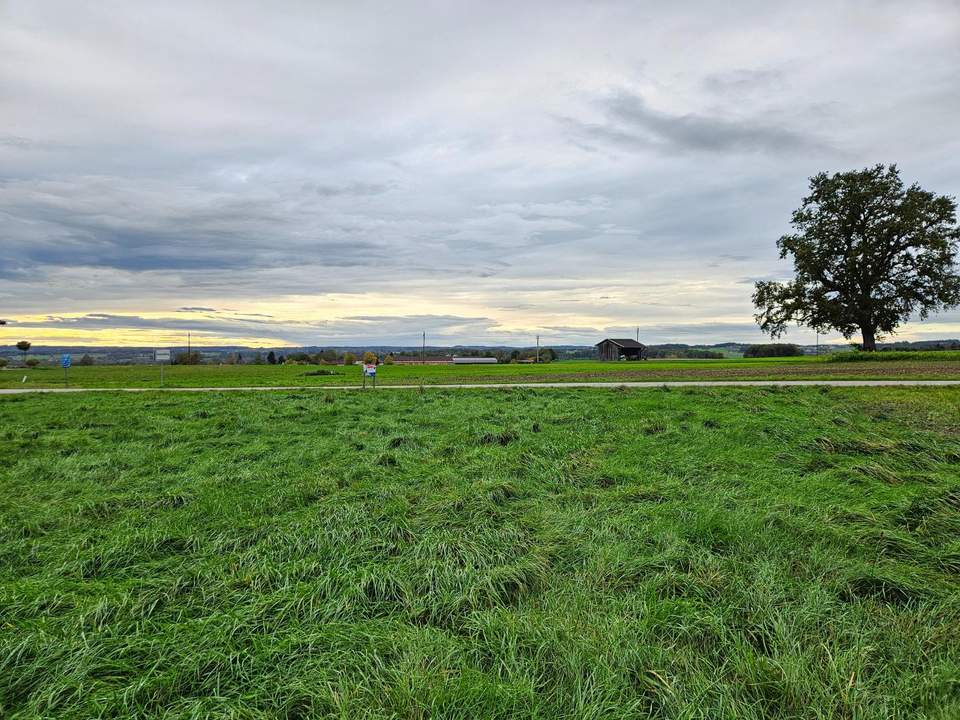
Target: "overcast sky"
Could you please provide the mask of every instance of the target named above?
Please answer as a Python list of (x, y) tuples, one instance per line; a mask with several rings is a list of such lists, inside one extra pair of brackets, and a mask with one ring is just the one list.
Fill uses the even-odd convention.
[[(750, 302), (753, 281), (789, 275), (775, 247), (812, 174), (896, 161), (906, 180), (943, 194), (960, 195), (960, 4), (957, 0), (601, 2), (211, 2), (0, 0), (0, 319), (0, 343), (177, 344), (188, 329), (197, 343), (295, 344), (416, 343), (423, 329), (432, 344), (491, 343), (591, 343), (609, 335), (688, 343), (759, 340)], [(905, 326), (902, 338), (960, 337), (960, 312)], [(792, 330), (786, 340), (807, 341), (812, 334)]]

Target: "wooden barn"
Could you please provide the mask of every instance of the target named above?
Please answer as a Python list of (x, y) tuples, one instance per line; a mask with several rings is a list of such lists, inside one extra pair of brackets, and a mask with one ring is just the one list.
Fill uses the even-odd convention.
[(630, 360), (642, 360), (646, 359), (646, 346), (632, 339), (610, 339), (608, 338), (596, 344), (599, 359), (605, 361)]

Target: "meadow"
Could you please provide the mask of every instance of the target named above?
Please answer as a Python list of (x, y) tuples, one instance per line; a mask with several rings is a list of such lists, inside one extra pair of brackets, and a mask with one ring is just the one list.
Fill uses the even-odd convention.
[(10, 718), (874, 718), (957, 718), (960, 704), (960, 388), (765, 388), (440, 390), (340, 394), (301, 391), (0, 396), (0, 716)]
[[(455, 365), (381, 365), (378, 370), (378, 383), (382, 385), (547, 382), (815, 379), (960, 379), (960, 353), (927, 352), (881, 362), (860, 361), (858, 356), (841, 355), (836, 358), (810, 356), (779, 358), (733, 358), (718, 360), (655, 360), (640, 362), (561, 361), (547, 364)], [(165, 387), (204, 387), (339, 386), (362, 384), (360, 366), (268, 365), (210, 365), (171, 365), (164, 369)], [(154, 365), (72, 367), (69, 372), (69, 384), (74, 387), (160, 387), (160, 368)], [(35, 369), (9, 367), (0, 371), (0, 388), (65, 387), (64, 372), (57, 366), (42, 366)]]

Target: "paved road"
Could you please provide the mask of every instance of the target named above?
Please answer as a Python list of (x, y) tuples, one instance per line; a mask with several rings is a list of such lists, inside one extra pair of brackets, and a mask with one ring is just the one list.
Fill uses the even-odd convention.
[[(760, 380), (756, 381), (695, 381), (643, 382), (563, 382), (513, 383), (394, 385), (379, 385), (376, 390), (411, 390), (420, 388), (441, 389), (495, 389), (528, 388), (622, 388), (654, 389), (665, 387), (785, 387), (808, 386), (849, 387), (887, 387), (960, 386), (960, 380)], [(316, 386), (274, 386), (208, 387), (68, 388), (42, 388), (36, 387), (0, 388), (0, 395), (32, 393), (134, 392), (212, 392), (332, 390), (355, 391), (364, 390), (360, 385), (340, 386)]]

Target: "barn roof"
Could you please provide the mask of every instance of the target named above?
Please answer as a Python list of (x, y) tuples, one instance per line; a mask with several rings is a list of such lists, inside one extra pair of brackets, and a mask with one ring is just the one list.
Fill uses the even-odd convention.
[(632, 339), (620, 339), (608, 338), (596, 344), (599, 345), (605, 342), (610, 342), (622, 348), (631, 348), (644, 349), (646, 346)]

